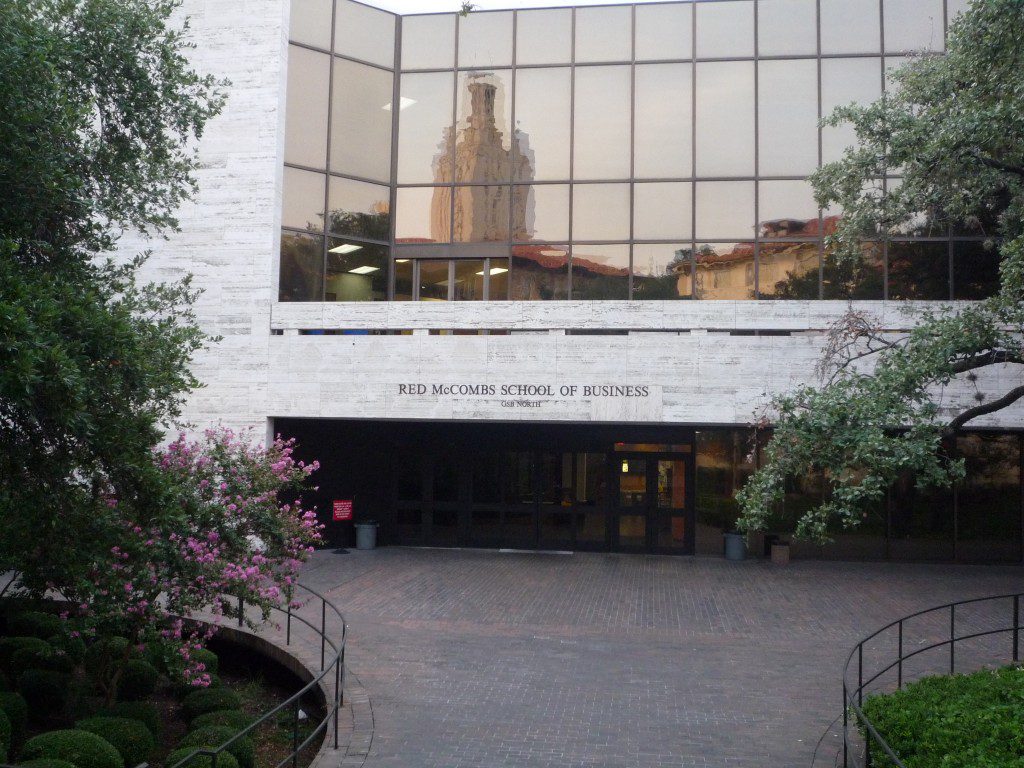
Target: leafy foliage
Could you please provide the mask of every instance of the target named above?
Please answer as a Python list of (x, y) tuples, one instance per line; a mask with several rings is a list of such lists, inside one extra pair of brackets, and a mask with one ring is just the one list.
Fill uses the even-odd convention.
[(183, 701), (183, 713), (186, 719), (190, 721), (205, 713), (226, 710), (236, 710), (241, 708), (241, 701), (237, 693), (227, 688), (209, 688), (191, 692)]
[(148, 760), (156, 748), (156, 739), (148, 728), (142, 723), (136, 720), (127, 718), (99, 716), (80, 720), (75, 724), (75, 728), (96, 734), (111, 744), (119, 753), (127, 766), (136, 766)]
[(25, 761), (40, 758), (49, 758), (69, 761), (79, 768), (124, 768), (124, 762), (117, 750), (106, 740), (91, 732), (73, 729), (65, 729), (48, 732), (32, 738), (24, 746), (21, 756)]
[[(986, 768), (1019, 765), (1024, 758), (1024, 668), (1009, 667), (998, 670), (986, 670), (966, 675), (929, 677), (907, 685), (902, 691), (870, 697), (864, 704), (864, 713), (907, 768), (934, 768), (938, 766), (968, 766)], [(879, 750), (874, 750), (871, 766), (891, 766), (892, 762)]]
[[(852, 311), (833, 330), (819, 369), (823, 384), (803, 387), (774, 400), (764, 422), (775, 429), (762, 466), (738, 496), (742, 509), (739, 528), (762, 531), (782, 498), (787, 477), (824, 473), (832, 491), (824, 502), (803, 514), (796, 523), (796, 535), (827, 542), (830, 529), (856, 526), (884, 499), (888, 488), (898, 479), (909, 479), (919, 487), (946, 487), (964, 476), (964, 464), (945, 448), (948, 439), (972, 420), (1007, 407), (1024, 396), (1018, 368), (999, 379), (1011, 383), (995, 395), (977, 390), (975, 404), (953, 412), (941, 400), (942, 389), (956, 381), (977, 382), (979, 369), (1024, 364), (1024, 54), (1018, 41), (1024, 36), (1024, 17), (1019, 0), (974, 2), (951, 26), (947, 56), (919, 56), (891, 75), (895, 86), (873, 105), (840, 107), (825, 123), (851, 122), (860, 143), (842, 158), (811, 175), (819, 205), (838, 204), (844, 212), (827, 244), (839, 270), (857, 270), (865, 255), (865, 239), (955, 229), (984, 234), (1001, 257), (999, 295), (954, 311), (935, 309), (919, 312), (914, 330), (900, 337), (884, 332), (878, 320)], [(903, 179), (883, 194), (880, 179), (898, 170)]]

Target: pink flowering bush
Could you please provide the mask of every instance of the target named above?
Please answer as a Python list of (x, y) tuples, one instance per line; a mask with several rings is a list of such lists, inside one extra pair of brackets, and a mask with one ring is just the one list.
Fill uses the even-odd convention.
[[(302, 506), (300, 495), (318, 464), (306, 464), (293, 458), (293, 441), (278, 438), (265, 448), (226, 429), (207, 430), (201, 440), (189, 440), (183, 435), (155, 453), (154, 459), (166, 485), (165, 501), (157, 508), (139, 509), (122, 504), (111, 494), (103, 499), (108, 514), (101, 516), (113, 529), (107, 557), (95, 559), (72, 584), (50, 584), (77, 606), (71, 618), (85, 633), (100, 636), (117, 635), (129, 639), (124, 658), (141, 649), (160, 656), (170, 669), (198, 688), (210, 684), (210, 677), (202, 662), (191, 657), (207, 641), (222, 617), (236, 618), (239, 597), (249, 609), (242, 618), (250, 626), (268, 618), (271, 607), (291, 600), (299, 568), (321, 537), (315, 511)], [(114, 664), (108, 697), (115, 696), (119, 664)], [(200, 614), (214, 621), (205, 628), (191, 620)]]

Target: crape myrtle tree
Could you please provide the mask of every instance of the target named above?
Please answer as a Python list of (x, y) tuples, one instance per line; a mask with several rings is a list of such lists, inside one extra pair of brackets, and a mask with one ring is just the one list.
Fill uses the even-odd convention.
[[(762, 465), (740, 493), (740, 530), (764, 530), (783, 497), (787, 478), (821, 473), (829, 483), (826, 499), (796, 520), (796, 536), (826, 542), (830, 531), (854, 527), (883, 501), (892, 483), (913, 481), (918, 487), (947, 487), (964, 476), (964, 465), (949, 449), (951, 437), (978, 417), (1005, 409), (1024, 397), (1024, 237), (1024, 13), (1023, 0), (977, 0), (951, 24), (946, 56), (920, 55), (891, 74), (894, 87), (872, 105), (840, 107), (824, 121), (829, 125), (850, 122), (859, 142), (841, 160), (822, 167), (811, 177), (820, 206), (838, 205), (844, 213), (826, 247), (842, 268), (853, 269), (864, 256), (865, 238), (953, 229), (986, 236), (986, 246), (999, 252), (1000, 291), (995, 297), (953, 311), (947, 308), (922, 313), (914, 329), (905, 335), (883, 334), (879, 320), (852, 310), (831, 332), (819, 367), (820, 383), (774, 398), (765, 419), (773, 427)], [(944, 386), (965, 381), (976, 388), (973, 402), (955, 410), (940, 398)], [(903, 177), (883, 195), (879, 180), (889, 175)], [(984, 390), (975, 383), (984, 369), (997, 369), (1001, 375), (986, 377)]]
[[(197, 294), (189, 281), (147, 285), (137, 277), (146, 255), (115, 261), (108, 257), (125, 228), (155, 236), (177, 228), (174, 211), (195, 192), (195, 142), (223, 105), (222, 84), (193, 70), (187, 60), (186, 26), (172, 22), (178, 0), (6, 0), (0, 4), (0, 571), (13, 571), (17, 588), (34, 596), (56, 593), (71, 601), (80, 630), (124, 633), (140, 643), (156, 639), (186, 644), (190, 632), (169, 618), (174, 611), (187, 616), (218, 590), (230, 589), (267, 609), (316, 537), (317, 524), (293, 500), (310, 468), (296, 465), (285, 442), (254, 449), (219, 431), (194, 444), (182, 439), (156, 451), (196, 381), (188, 367), (192, 356), (209, 342), (190, 311)], [(291, 492), (287, 505), (277, 495)]]

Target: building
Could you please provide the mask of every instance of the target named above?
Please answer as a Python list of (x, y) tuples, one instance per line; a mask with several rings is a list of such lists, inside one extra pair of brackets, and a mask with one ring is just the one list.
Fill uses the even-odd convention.
[[(822, 240), (840, 212), (817, 210), (804, 176), (852, 142), (848, 129), (818, 129), (818, 119), (838, 104), (875, 99), (887, 85), (887, 72), (918, 50), (938, 54), (961, 0), (728, 0), (403, 16), (348, 0), (270, 0), (250, 5), (243, 20), (229, 4), (188, 1), (199, 67), (232, 80), (229, 104), (201, 142), (200, 197), (182, 215), (183, 233), (154, 247), (153, 274), (162, 278), (190, 271), (206, 291), (197, 309), (206, 327), (224, 339), (196, 362), (204, 387), (189, 400), (188, 419), (291, 434), (323, 464), (318, 501), (334, 540), (345, 542), (350, 523), (331, 521), (332, 502), (352, 500), (356, 519), (378, 519), (382, 543), (690, 553), (722, 551), (721, 533), (736, 518), (735, 491), (759, 460), (748, 429), (771, 394), (811, 380), (828, 328), (853, 303), (896, 333), (911, 326), (915, 307), (984, 297), (997, 286), (996, 263), (977, 234), (916, 230), (865, 246), (862, 267), (840, 271), (827, 259)], [(1022, 554), (1022, 409), (1019, 405), (976, 421), (956, 445), (972, 468), (965, 489), (922, 494), (908, 477), (862, 528), (810, 553), (826, 556), (1020, 561)], [(777, 522), (779, 532), (827, 490), (822, 478), (795, 478)], [(999, 386), (1008, 369), (942, 393), (950, 409)]]

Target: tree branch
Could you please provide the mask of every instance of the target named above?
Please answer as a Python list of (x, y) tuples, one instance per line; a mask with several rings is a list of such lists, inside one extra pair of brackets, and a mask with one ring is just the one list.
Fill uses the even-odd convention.
[(1019, 176), (1024, 177), (1024, 167), (1017, 166), (999, 161), (982, 155), (980, 151), (976, 149), (970, 153), (981, 163), (987, 167), (1013, 174)]
[(953, 372), (962, 373), (999, 363), (1019, 363), (1024, 364), (1024, 359), (1017, 353), (1004, 350), (989, 350), (955, 362), (952, 365)]
[(1011, 390), (998, 399), (967, 409), (949, 422), (945, 431), (947, 435), (955, 434), (964, 424), (980, 416), (1001, 410), (1024, 397), (1024, 384)]

